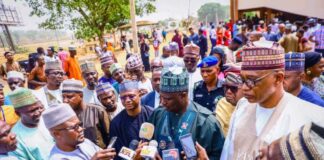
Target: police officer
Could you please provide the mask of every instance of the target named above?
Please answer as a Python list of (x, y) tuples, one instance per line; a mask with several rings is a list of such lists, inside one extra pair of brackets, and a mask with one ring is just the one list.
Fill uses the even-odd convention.
[(212, 56), (207, 56), (209, 57), (205, 57), (202, 61), (197, 67), (201, 68), (201, 75), (203, 79), (203, 80), (200, 81), (195, 83), (193, 95), (193, 101), (200, 104), (208, 109), (213, 112), (218, 101), (220, 99), (224, 96), (224, 92), (222, 86), (224, 82), (224, 80), (222, 79), (218, 79), (218, 75), (220, 70), (218, 66), (218, 61), (216, 57)]

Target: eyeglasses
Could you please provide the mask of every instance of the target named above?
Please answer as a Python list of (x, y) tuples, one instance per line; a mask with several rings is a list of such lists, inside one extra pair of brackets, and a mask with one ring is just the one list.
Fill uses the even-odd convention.
[(137, 95), (126, 95), (124, 96), (120, 96), (120, 98), (122, 101), (126, 101), (127, 99), (128, 98), (132, 100), (134, 100), (136, 96)]
[(83, 123), (82, 122), (75, 124), (75, 125), (60, 129), (56, 129), (60, 131), (65, 130), (72, 130), (76, 131), (81, 127), (82, 129)]
[(185, 58), (183, 59), (185, 63), (190, 63), (188, 62), (192, 63), (196, 63), (198, 61), (195, 59)]
[(242, 80), (243, 84), (247, 84), (245, 85), (250, 88), (250, 89), (256, 86), (256, 84), (264, 79), (273, 73), (277, 71), (273, 71), (273, 72), (268, 73), (264, 75), (263, 76), (256, 79), (255, 80), (251, 79), (245, 79), (243, 78)]
[(228, 88), (232, 93), (236, 93), (238, 91), (238, 87), (236, 86), (234, 86), (224, 85), (224, 91), (227, 92)]
[(53, 72), (49, 73), (55, 76), (64, 76), (66, 74), (64, 72), (58, 71), (57, 72)]
[(85, 77), (89, 76), (93, 76), (97, 75), (97, 72), (89, 72), (84, 74)]

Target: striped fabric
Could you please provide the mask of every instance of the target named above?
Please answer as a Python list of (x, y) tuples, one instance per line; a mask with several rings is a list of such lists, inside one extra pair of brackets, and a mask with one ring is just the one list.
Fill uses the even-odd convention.
[(73, 79), (66, 79), (68, 80), (64, 80), (62, 83), (62, 92), (83, 92), (83, 85), (82, 81), (77, 80)]
[(101, 65), (112, 63), (114, 63), (114, 60), (112, 55), (110, 54), (104, 53), (106, 54), (103, 54), (100, 58)]
[(114, 92), (114, 90), (113, 86), (109, 83), (100, 83), (102, 84), (98, 84), (96, 87), (96, 92), (98, 96), (102, 94), (105, 94), (113, 90)]
[(226, 77), (224, 85), (233, 85), (238, 86), (243, 84), (243, 82), (241, 76), (236, 73), (230, 72), (228, 72)]
[(265, 70), (280, 69), (284, 69), (285, 63), (284, 50), (281, 48), (275, 48), (257, 47), (253, 46), (251, 47), (247, 47), (243, 49), (242, 58), (242, 70)]
[(288, 53), (286, 54), (285, 55), (285, 70), (288, 71), (302, 71), (304, 70), (305, 62), (305, 54), (303, 53)]
[(292, 159), (290, 160), (299, 159), (311, 159), (318, 160), (323, 159), (324, 147), (323, 142), (324, 144), (324, 138), (323, 136), (324, 132), (324, 128), (313, 123), (303, 126), (301, 129), (291, 133), (289, 135), (285, 136), (280, 139), (280, 148), (282, 155), (284, 159)]

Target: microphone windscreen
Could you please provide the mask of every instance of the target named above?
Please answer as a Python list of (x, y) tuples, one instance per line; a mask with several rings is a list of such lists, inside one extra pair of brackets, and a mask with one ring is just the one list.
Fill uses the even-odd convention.
[(138, 140), (132, 140), (129, 145), (129, 148), (133, 150), (136, 150), (138, 146), (139, 142)]
[(149, 142), (149, 146), (159, 147), (158, 146), (158, 142), (156, 140), (152, 140)]
[(152, 139), (154, 132), (154, 125), (150, 123), (145, 122), (145, 123), (142, 124), (140, 130), (139, 136), (141, 139), (150, 140)]

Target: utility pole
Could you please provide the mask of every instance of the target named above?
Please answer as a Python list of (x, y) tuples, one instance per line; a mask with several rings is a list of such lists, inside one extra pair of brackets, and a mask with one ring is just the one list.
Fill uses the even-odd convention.
[(130, 9), (131, 19), (132, 29), (133, 43), (134, 49), (134, 53), (139, 53), (138, 47), (139, 47), (138, 41), (137, 30), (136, 18), (135, 7), (135, 0), (129, 0), (130, 2)]

